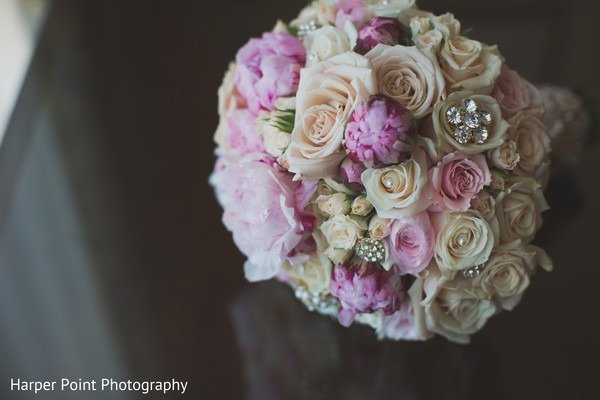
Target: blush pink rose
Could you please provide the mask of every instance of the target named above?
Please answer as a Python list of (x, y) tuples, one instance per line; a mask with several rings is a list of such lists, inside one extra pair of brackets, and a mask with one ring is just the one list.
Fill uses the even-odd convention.
[(435, 233), (432, 227), (428, 213), (424, 211), (413, 217), (393, 220), (387, 240), (389, 253), (391, 258), (395, 264), (394, 270), (401, 275), (418, 273), (427, 267), (433, 256), (433, 249), (435, 242)]
[(489, 185), (491, 181), (491, 175), (484, 154), (477, 154), (469, 156), (458, 152), (446, 154), (438, 164), (429, 171), (429, 185), (427, 189), (426, 196), (431, 199), (434, 205), (433, 210), (439, 210), (466, 211), (470, 206), (470, 201), (474, 197), (482, 190), (484, 186)]
[(503, 117), (507, 118), (515, 115), (518, 111), (529, 108), (531, 101), (530, 89), (528, 83), (515, 71), (510, 69), (504, 65), (501, 73), (496, 80), (491, 96), (497, 99), (501, 109)]
[(292, 181), (292, 175), (284, 172), (272, 158), (264, 154), (252, 153), (236, 162), (233, 157), (222, 157), (217, 160), (215, 170), (210, 179), (210, 183), (214, 186), (219, 201), (224, 209), (223, 222), (232, 233), (234, 241), (238, 247), (248, 258), (244, 266), (246, 278), (251, 281), (265, 280), (276, 276), (287, 257), (297, 256), (295, 248), (310, 236), (310, 229), (314, 223), (314, 217), (304, 210), (316, 188), (316, 181), (306, 180), (301, 183)]
[(336, 15), (336, 19), (335, 24), (338, 29), (343, 31), (346, 23), (348, 20), (354, 24), (358, 28), (360, 28), (365, 18), (366, 14), (366, 8), (362, 1), (363, 0), (338, 0), (336, 4), (338, 11)]
[(275, 102), (279, 97), (296, 93), (298, 86), (300, 70), (305, 65), (306, 51), (301, 41), (291, 34), (281, 33), (264, 33), (261, 39), (253, 38), (239, 50), (236, 56), (236, 71), (235, 82), (238, 90), (246, 102), (250, 110), (255, 114), (262, 110), (273, 110)]

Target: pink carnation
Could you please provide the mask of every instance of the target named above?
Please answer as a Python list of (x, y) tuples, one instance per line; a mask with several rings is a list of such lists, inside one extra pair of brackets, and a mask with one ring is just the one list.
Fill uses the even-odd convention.
[(400, 303), (405, 293), (400, 277), (392, 271), (387, 271), (371, 263), (362, 263), (358, 265), (338, 266), (334, 268), (330, 289), (331, 294), (339, 300), (341, 308), (338, 314), (338, 321), (345, 326), (350, 326), (357, 314), (383, 311), (386, 315), (394, 312), (400, 307)]
[(401, 275), (418, 273), (427, 267), (433, 256), (433, 249), (435, 242), (435, 232), (431, 225), (428, 213), (425, 211), (417, 215), (399, 220), (393, 220), (388, 238), (388, 250), (391, 258), (395, 264), (395, 271)]
[(417, 131), (414, 118), (408, 110), (397, 102), (383, 95), (372, 95), (365, 102), (356, 106), (347, 125), (345, 135), (345, 146), (349, 157), (369, 168), (380, 168), (390, 165), (399, 163), (408, 158), (416, 142)]
[(400, 29), (400, 25), (397, 19), (384, 17), (377, 17), (372, 19), (359, 30), (357, 42), (354, 51), (363, 55), (368, 52), (378, 44), (395, 45), (399, 43), (401, 31)]
[(235, 82), (240, 93), (247, 103), (250, 110), (256, 115), (261, 109), (268, 110), (273, 110), (275, 101), (281, 96), (293, 94), (297, 91), (298, 86), (300, 69), (304, 66), (306, 54), (302, 42), (292, 35), (285, 33), (264, 33), (261, 39), (253, 38), (237, 52), (236, 59), (237, 64)]
[(336, 8), (338, 9), (338, 13), (336, 15), (336, 19), (335, 24), (337, 28), (343, 31), (346, 23), (348, 20), (354, 24), (358, 28), (361, 26), (365, 18), (366, 12), (366, 8), (361, 0), (338, 0), (336, 3)]
[(263, 154), (253, 153), (246, 156), (238, 162), (221, 156), (209, 181), (215, 188), (218, 200), (224, 209), (223, 221), (225, 225), (233, 234), (234, 242), (249, 259), (244, 266), (247, 279), (251, 281), (265, 280), (275, 276), (288, 255), (296, 256), (294, 249), (309, 236), (309, 230), (315, 218), (304, 210), (316, 188), (316, 181), (305, 180), (301, 183), (292, 181), (292, 175), (284, 172), (272, 158)]
[(256, 134), (255, 125), (255, 115), (245, 107), (244, 109), (238, 109), (232, 112), (226, 117), (225, 134), (224, 136), (226, 145), (232, 150), (241, 154), (245, 154), (255, 152), (265, 152), (262, 137)]
[(441, 161), (433, 168), (429, 172), (429, 179), (430, 183), (427, 191), (427, 195), (437, 207), (433, 209), (437, 209), (459, 211), (466, 211), (470, 206), (471, 199), (476, 196), (483, 187), (490, 184), (491, 180), (491, 175), (484, 154), (477, 154), (468, 156), (458, 152), (454, 152), (443, 157)]
[(531, 104), (531, 97), (528, 83), (515, 71), (510, 69), (504, 65), (501, 73), (496, 80), (494, 88), (491, 95), (497, 100), (501, 108), (503, 117), (507, 118), (515, 115), (518, 111), (529, 108)]

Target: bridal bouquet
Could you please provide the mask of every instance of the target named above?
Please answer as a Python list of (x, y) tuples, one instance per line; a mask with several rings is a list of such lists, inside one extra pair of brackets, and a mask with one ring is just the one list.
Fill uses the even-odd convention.
[(549, 176), (550, 142), (542, 119), (544, 110), (538, 90), (507, 66), (497, 47), (469, 38), (453, 14), (436, 15), (418, 9), (412, 0), (317, 0), (308, 5), (291, 24), (277, 23), (273, 30), (246, 42), (231, 63), (218, 93), (220, 122), (215, 135), (217, 161), (210, 181), (224, 210), (223, 221), (240, 250), (248, 257), (243, 271), (250, 282), (276, 278), (294, 287), (297, 296), (309, 309), (334, 316), (346, 327), (354, 322), (371, 325), (381, 338), (424, 340), (436, 333), (463, 344), (494, 314), (516, 307), (538, 266), (551, 271), (552, 265), (544, 251), (530, 243), (543, 222), (541, 213), (549, 208), (542, 193)]

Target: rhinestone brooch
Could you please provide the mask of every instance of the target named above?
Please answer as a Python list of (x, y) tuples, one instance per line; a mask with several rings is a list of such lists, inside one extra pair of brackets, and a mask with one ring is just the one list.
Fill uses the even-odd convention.
[(456, 105), (449, 108), (446, 113), (447, 121), (453, 126), (454, 132), (454, 139), (461, 144), (466, 144), (472, 142), (478, 144), (482, 144), (486, 142), (489, 135), (487, 127), (491, 124), (492, 120), (491, 115), (487, 110), (479, 109), (475, 101), (471, 99), (466, 98)]
[(385, 258), (385, 248), (382, 242), (378, 240), (370, 238), (362, 238), (357, 241), (355, 248), (355, 254), (365, 261), (374, 263), (375, 262), (382, 262)]

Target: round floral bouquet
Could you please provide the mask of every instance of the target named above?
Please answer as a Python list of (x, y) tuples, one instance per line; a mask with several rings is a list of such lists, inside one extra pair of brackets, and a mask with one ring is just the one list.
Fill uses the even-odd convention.
[(497, 48), (466, 37), (453, 14), (436, 15), (420, 10), (409, 0), (313, 0), (290, 25), (278, 22), (272, 31), (251, 40), (239, 50), (219, 89), (219, 124), (215, 137), (218, 159), (210, 181), (224, 210), (223, 221), (240, 250), (249, 258), (243, 267), (250, 282), (276, 278), (291, 285), (309, 309), (335, 316), (344, 327), (356, 322), (371, 325), (381, 338), (423, 340), (437, 334), (464, 344), (493, 314), (516, 307), (538, 265), (549, 271), (553, 266), (543, 250), (530, 244), (542, 222), (541, 213), (549, 208), (542, 193), (549, 176), (549, 140), (544, 123), (540, 92), (507, 66)]

